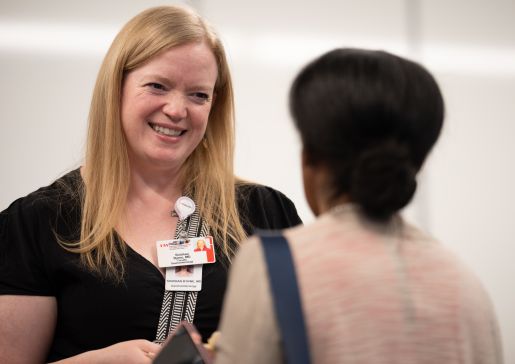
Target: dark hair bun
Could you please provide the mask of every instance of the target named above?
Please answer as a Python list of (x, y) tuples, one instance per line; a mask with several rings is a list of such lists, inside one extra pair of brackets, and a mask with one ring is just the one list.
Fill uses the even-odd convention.
[(350, 188), (349, 192), (351, 200), (362, 208), (364, 213), (369, 217), (381, 220), (387, 219), (394, 213), (407, 205), (412, 198), (416, 189), (416, 170), (409, 158), (408, 148), (395, 142), (386, 142), (363, 151), (356, 160), (351, 172)]

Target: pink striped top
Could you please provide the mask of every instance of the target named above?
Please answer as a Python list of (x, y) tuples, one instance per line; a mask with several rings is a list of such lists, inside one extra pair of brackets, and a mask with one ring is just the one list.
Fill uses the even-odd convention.
[[(433, 239), (397, 218), (387, 225), (377, 225), (363, 219), (351, 205), (324, 215), (312, 224), (286, 231), (295, 262), (305, 316), (311, 355), (314, 363), (397, 363), (503, 363), (497, 324), (488, 296), (478, 280), (454, 255)], [(282, 349), (272, 304), (269, 285), (260, 245), (254, 239), (243, 246), (233, 266), (222, 319), (220, 344), (216, 363), (282, 363)]]

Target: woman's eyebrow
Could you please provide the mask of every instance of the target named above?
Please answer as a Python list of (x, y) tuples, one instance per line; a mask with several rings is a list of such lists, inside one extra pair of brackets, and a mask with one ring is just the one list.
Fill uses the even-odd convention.
[[(171, 79), (158, 73), (146, 73), (139, 78), (140, 82), (149, 82), (149, 81), (167, 84), (168, 85), (173, 85), (174, 81)], [(214, 89), (215, 84), (211, 84), (208, 82), (198, 81), (200, 82), (193, 82), (189, 85), (187, 87), (188, 90), (198, 90), (212, 92)]]
[(147, 73), (149, 74), (145, 74), (140, 77), (140, 82), (157, 81), (155, 82), (166, 83), (171, 83), (171, 80), (168, 78), (159, 74), (153, 73)]

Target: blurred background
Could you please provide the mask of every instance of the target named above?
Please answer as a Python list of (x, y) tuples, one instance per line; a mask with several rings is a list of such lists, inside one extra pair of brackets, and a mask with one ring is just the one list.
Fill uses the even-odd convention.
[(250, 2), (231, 0), (206, 1), (68, 0), (0, 0), (0, 210), (4, 209), (15, 199), (43, 186), (81, 164), (89, 103), (98, 68), (110, 43), (123, 24), (141, 10), (155, 5), (181, 3), (194, 7), (215, 26), (226, 46), (235, 86), (237, 121), (236, 171), (239, 176), (278, 188), (294, 201), (303, 220), (308, 224), (313, 218), (304, 199), (300, 175), (299, 141), (291, 123), (287, 107), (288, 88), (293, 77), (306, 62), (331, 48), (347, 46), (388, 50), (421, 62), (435, 75), (444, 93), (447, 115), (442, 136), (422, 172), (416, 197), (404, 213), (406, 218), (418, 224), (460, 255), (475, 271), (491, 295), (501, 325), (506, 363), (515, 363), (515, 289), (511, 280), (515, 278), (515, 171), (514, 166), (515, 146), (512, 140), (515, 135), (515, 0), (341, 0), (295, 1), (291, 0)]

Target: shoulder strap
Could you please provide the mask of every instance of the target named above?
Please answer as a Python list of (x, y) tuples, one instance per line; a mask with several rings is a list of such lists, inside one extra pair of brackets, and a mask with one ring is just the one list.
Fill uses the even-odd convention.
[(309, 350), (301, 302), (295, 273), (295, 269), (289, 246), (285, 238), (280, 235), (261, 235), (261, 239), (265, 258), (268, 269), (272, 294), (277, 318), (284, 346), (287, 362), (291, 364), (310, 364)]

